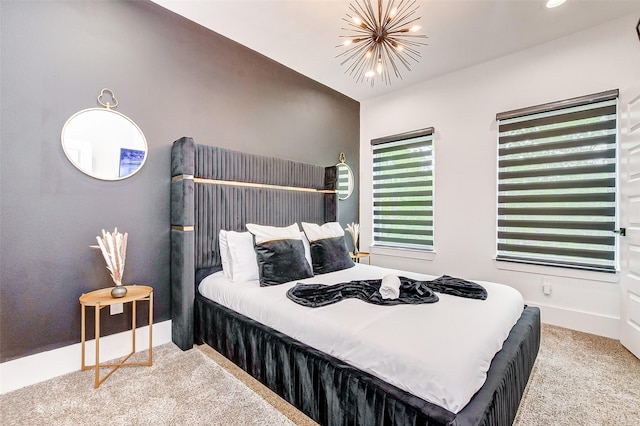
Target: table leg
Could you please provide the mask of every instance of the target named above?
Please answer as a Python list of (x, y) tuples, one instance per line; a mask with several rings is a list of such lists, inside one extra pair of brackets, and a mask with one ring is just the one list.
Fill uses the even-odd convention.
[(86, 321), (85, 305), (82, 305), (81, 308), (81, 371), (85, 371), (85, 319)]
[(136, 332), (136, 318), (137, 312), (136, 314), (137, 308), (136, 310), (137, 304), (135, 299), (132, 303), (132, 352), (135, 353), (136, 351), (136, 340), (135, 336)]
[(151, 292), (149, 296), (149, 365), (152, 365), (152, 337), (153, 315), (153, 292)]
[(100, 306), (101, 305), (97, 304), (94, 309), (95, 313), (95, 352), (96, 350), (95, 357), (95, 388), (98, 388), (100, 383), (99, 376), (99, 348), (100, 326)]

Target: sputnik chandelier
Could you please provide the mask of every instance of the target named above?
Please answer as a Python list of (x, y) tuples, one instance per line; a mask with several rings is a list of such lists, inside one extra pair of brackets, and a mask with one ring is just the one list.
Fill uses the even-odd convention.
[(383, 8), (383, 0), (378, 0), (377, 9), (377, 14), (370, 0), (355, 0), (348, 5), (350, 10), (342, 20), (348, 23), (348, 28), (341, 28), (349, 34), (339, 36), (345, 39), (343, 43), (336, 47), (346, 47), (346, 50), (336, 57), (343, 59), (341, 65), (349, 64), (345, 72), (351, 75), (359, 82), (369, 81), (373, 88), (377, 75), (387, 85), (391, 85), (391, 72), (398, 78), (402, 78), (399, 70), (402, 64), (410, 72), (410, 61), (418, 62), (421, 53), (416, 48), (427, 43), (419, 41), (428, 37), (416, 33), (421, 27), (415, 24), (420, 18), (416, 14), (418, 7), (415, 0), (389, 0)]

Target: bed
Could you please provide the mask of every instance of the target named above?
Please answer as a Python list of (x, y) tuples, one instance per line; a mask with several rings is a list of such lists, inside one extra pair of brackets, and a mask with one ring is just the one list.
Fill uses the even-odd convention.
[[(315, 321), (304, 327), (303, 322), (279, 317), (270, 320), (273, 313), (256, 314), (244, 309), (252, 303), (229, 291), (245, 288), (260, 312), (262, 300), (276, 311), (288, 314), (305, 308), (285, 299), (283, 295), (293, 282), (264, 289), (249, 281), (241, 285), (226, 285), (219, 248), (219, 230), (246, 231), (245, 224), (252, 223), (283, 227), (296, 223), (322, 224), (336, 220), (335, 167), (325, 167), (243, 153), (196, 143), (190, 138), (181, 138), (172, 146), (171, 219), (171, 254), (172, 340), (183, 350), (190, 349), (195, 342), (208, 344), (318, 423), (329, 425), (485, 425), (512, 425), (539, 348), (540, 336), (540, 314), (537, 308), (525, 306), (507, 315), (514, 324), (502, 332), (506, 338), (496, 354), (486, 361), (489, 366), (478, 389), (468, 397), (437, 396), (426, 381), (388, 377), (369, 365), (366, 354), (354, 355), (356, 360), (335, 352), (333, 347), (322, 347), (317, 337), (307, 337)], [(376, 279), (389, 271), (357, 265), (347, 271), (315, 276), (301, 282), (322, 282), (326, 284), (348, 280), (354, 273)], [(331, 305), (329, 318), (341, 318), (339, 309), (352, 311), (357, 305), (366, 311), (360, 317), (373, 318), (382, 308), (386, 315), (397, 308), (372, 306), (353, 299)], [(447, 356), (447, 341), (432, 340), (443, 347), (434, 352), (443, 359), (468, 351), (465, 346), (471, 338), (457, 337), (460, 347)], [(437, 310), (445, 312), (450, 301), (445, 294), (437, 304)], [(336, 320), (315, 328), (324, 334), (340, 321)], [(440, 370), (441, 380), (454, 379), (449, 367)], [(388, 319), (382, 319), (368, 331), (383, 329)], [(493, 283), (484, 283), (492, 294), (497, 294)], [(362, 325), (351, 325), (347, 330), (366, 328)], [(292, 330), (282, 325), (295, 323), (298, 327)], [(203, 296), (209, 291), (218, 292), (218, 296)], [(360, 339), (349, 333), (346, 341)], [(352, 353), (354, 344), (342, 349)], [(411, 362), (399, 360), (396, 364), (402, 366)], [(428, 279), (416, 274), (415, 279)]]

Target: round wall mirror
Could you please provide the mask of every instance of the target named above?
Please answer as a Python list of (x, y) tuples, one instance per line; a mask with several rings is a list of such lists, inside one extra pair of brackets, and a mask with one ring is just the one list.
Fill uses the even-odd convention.
[(345, 200), (350, 197), (353, 191), (354, 185), (354, 176), (350, 166), (346, 163), (346, 159), (344, 153), (341, 153), (339, 157), (340, 162), (336, 165), (337, 171), (337, 184), (338, 200)]
[(120, 113), (110, 109), (108, 102), (105, 108), (93, 108), (80, 111), (70, 117), (64, 125), (61, 135), (61, 142), (65, 155), (74, 166), (84, 173), (97, 179), (108, 180), (120, 180), (132, 176), (140, 170), (146, 161), (148, 149), (146, 140), (142, 131), (132, 120)]

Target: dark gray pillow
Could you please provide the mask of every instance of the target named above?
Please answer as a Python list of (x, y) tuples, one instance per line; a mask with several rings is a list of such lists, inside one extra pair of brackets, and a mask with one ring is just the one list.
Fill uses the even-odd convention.
[(260, 285), (263, 286), (275, 285), (306, 278), (312, 277), (313, 273), (309, 264), (305, 257), (304, 248), (302, 240), (298, 240), (282, 239), (255, 244), (255, 248), (258, 264)]
[(275, 285), (311, 277), (314, 275), (305, 255), (305, 251), (297, 223), (283, 228), (250, 224), (246, 224), (247, 229), (255, 236), (254, 245), (258, 266), (260, 286), (266, 286)]
[(328, 222), (321, 226), (316, 224), (302, 222), (303, 229), (310, 243), (310, 247), (313, 270), (314, 274), (321, 274), (349, 268), (354, 266), (354, 263), (350, 256), (344, 240), (344, 231), (339, 223), (335, 222)]
[(344, 240), (344, 236), (336, 237), (321, 239), (310, 243), (310, 247), (313, 266), (313, 272), (317, 275), (349, 268), (354, 266), (354, 263), (350, 256)]

